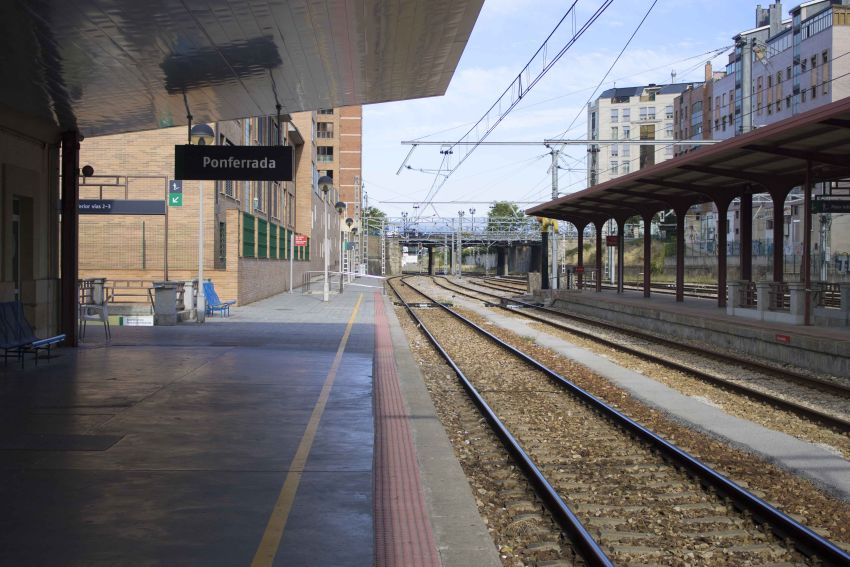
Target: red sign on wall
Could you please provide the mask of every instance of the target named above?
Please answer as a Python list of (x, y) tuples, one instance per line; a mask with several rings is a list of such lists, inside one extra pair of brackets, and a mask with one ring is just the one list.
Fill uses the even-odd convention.
[(295, 238), (295, 246), (301, 246), (299, 247), (307, 246), (308, 241), (308, 237), (305, 235), (296, 234), (294, 238)]
[(606, 238), (606, 242), (607, 246), (612, 247), (616, 247), (618, 244), (618, 236), (616, 235), (607, 235)]

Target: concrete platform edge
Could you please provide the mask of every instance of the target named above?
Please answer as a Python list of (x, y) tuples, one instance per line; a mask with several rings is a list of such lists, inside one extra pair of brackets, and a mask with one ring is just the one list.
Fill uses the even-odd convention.
[(421, 373), (409, 349), (406, 337), (395, 314), (391, 300), (385, 296), (384, 300), (392, 338), (402, 393), (412, 418), (410, 426), (413, 434), (423, 487), (440, 556), (441, 564), (445, 567), (465, 567), (471, 565), (483, 567), (501, 565), (497, 550), (479, 513), (465, 474), (455, 456), (449, 440), (438, 418)]

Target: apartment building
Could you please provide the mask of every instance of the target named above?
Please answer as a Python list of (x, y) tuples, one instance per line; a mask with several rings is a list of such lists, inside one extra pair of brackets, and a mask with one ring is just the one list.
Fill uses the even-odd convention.
[[(347, 246), (354, 251), (359, 251), (359, 228), (361, 224), (362, 134), (362, 106), (353, 106), (334, 109), (324, 109), (313, 112), (293, 113), (293, 123), (301, 132), (310, 132), (311, 159), (307, 160), (308, 154), (302, 154), (296, 185), (305, 186), (311, 178), (314, 196), (304, 193), (297, 196), (295, 210), (297, 227), (310, 227), (321, 239), (324, 229), (324, 207), (340, 218), (334, 221), (337, 228), (329, 231), (335, 252), (329, 259), (330, 265), (347, 269), (349, 261), (358, 262), (358, 258), (348, 255), (339, 256), (339, 248)], [(315, 182), (320, 177), (326, 175), (332, 178), (338, 195), (326, 203)], [(342, 201), (346, 205), (343, 214), (336, 214), (335, 203)], [(352, 221), (351, 225), (346, 224), (348, 219)]]
[[(181, 181), (179, 198), (173, 200), (174, 145), (185, 144), (188, 130), (184, 127), (89, 138), (81, 145), (81, 164), (93, 166), (95, 175), (81, 180), (81, 199), (163, 200), (168, 203), (164, 214), (80, 215), (80, 277), (105, 277), (112, 280), (190, 280), (197, 277), (199, 246), (199, 210), (203, 206), (204, 262), (205, 277), (212, 279), (221, 297), (247, 304), (289, 289), (291, 258), (295, 285), (300, 285), (303, 272), (323, 269), (324, 253), (321, 244), (327, 221), (329, 234), (338, 234), (343, 221), (332, 206), (341, 198), (337, 186), (327, 197), (318, 190), (319, 162), (315, 111), (292, 116), (250, 118), (213, 123), (216, 145), (287, 145), (293, 147), (293, 182), (251, 181)], [(330, 237), (329, 265), (337, 270), (340, 240)], [(294, 233), (308, 236), (306, 246), (292, 246)], [(328, 219), (315, 212), (324, 210), (324, 199), (330, 202)]]
[(674, 83), (665, 85), (650, 84), (642, 86), (618, 87), (606, 90), (594, 101), (588, 105), (588, 139), (600, 142), (588, 145), (588, 181), (591, 186), (671, 158), (674, 154), (672, 145), (638, 144), (623, 143), (629, 140), (638, 140), (673, 139), (674, 115), (674, 102), (692, 83)]
[[(815, 0), (797, 5), (789, 11), (789, 18), (782, 19), (782, 4), (776, 1), (766, 8), (756, 7), (755, 27), (734, 36), (735, 48), (730, 54), (725, 73), (712, 73), (707, 66), (705, 83), (684, 91), (674, 104), (675, 123), (674, 134), (677, 139), (708, 139), (723, 140), (793, 116), (850, 95), (850, 0)], [(774, 243), (772, 210), (766, 206), (765, 218), (754, 224), (754, 239), (767, 250), (776, 245), (783, 246), (787, 255), (798, 255), (802, 240), (802, 220), (801, 194), (792, 193), (786, 201), (784, 243)], [(843, 257), (850, 252), (850, 219), (845, 215), (814, 215), (813, 220), (813, 240), (817, 245), (816, 260), (823, 264), (829, 262), (834, 252)], [(737, 201), (729, 209), (729, 243), (734, 247), (739, 235), (734, 220), (737, 213)], [(842, 184), (816, 185), (815, 194), (846, 191)], [(699, 146), (676, 145), (676, 155), (697, 150)], [(843, 262), (845, 273), (848, 262)], [(763, 225), (764, 233), (758, 231)]]

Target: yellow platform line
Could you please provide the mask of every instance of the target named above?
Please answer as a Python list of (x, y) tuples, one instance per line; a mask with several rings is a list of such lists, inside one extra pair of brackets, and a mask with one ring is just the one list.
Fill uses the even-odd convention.
[(272, 565), (278, 550), (303, 472), (308, 457), (336, 375), (357, 314), (363, 298), (362, 293), (358, 298), (348, 322), (333, 362), (296, 453), (289, 467), (289, 471), (277, 499), (260, 543), (251, 564), (252, 567), (267, 567)]

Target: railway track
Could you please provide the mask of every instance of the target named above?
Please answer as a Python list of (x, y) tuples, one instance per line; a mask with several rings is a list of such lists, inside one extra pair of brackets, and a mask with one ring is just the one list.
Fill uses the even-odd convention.
[[(448, 291), (464, 295), (566, 332), (690, 375), (704, 381), (799, 415), (845, 433), (850, 433), (850, 418), (847, 411), (847, 403), (850, 398), (850, 386), (732, 355), (725, 355), (644, 333), (625, 329), (591, 319), (572, 315), (487, 291), (471, 289), (458, 282), (434, 278), (434, 282)], [(509, 306), (511, 305), (522, 306), (521, 310)]]
[[(569, 536), (577, 553), (590, 565), (631, 564), (695, 565), (848, 564), (850, 555), (748, 492), (556, 373), (410, 285), (393, 280), (389, 283), (424, 333), (444, 357), (518, 465), (526, 474), (557, 523)], [(412, 308), (413, 302), (430, 308)]]

